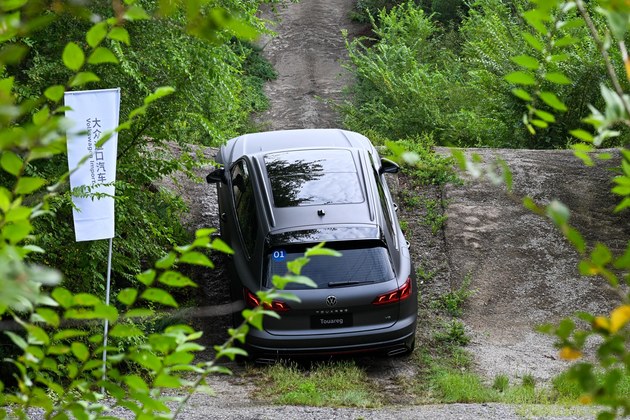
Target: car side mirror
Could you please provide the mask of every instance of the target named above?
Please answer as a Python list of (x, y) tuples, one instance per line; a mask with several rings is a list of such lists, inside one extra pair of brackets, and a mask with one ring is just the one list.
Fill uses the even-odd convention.
[(397, 164), (391, 160), (386, 158), (381, 158), (381, 166), (379, 170), (379, 175), (384, 173), (388, 173), (393, 174), (398, 173), (400, 168), (398, 164)]
[(227, 180), (225, 174), (225, 169), (223, 168), (218, 168), (213, 171), (206, 176), (206, 181), (209, 183), (217, 183), (221, 182), (223, 183), (227, 183)]

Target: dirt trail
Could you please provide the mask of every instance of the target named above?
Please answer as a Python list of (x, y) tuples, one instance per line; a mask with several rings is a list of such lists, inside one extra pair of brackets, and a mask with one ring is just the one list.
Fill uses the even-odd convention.
[(346, 56), (342, 30), (347, 31), (349, 37), (353, 37), (365, 30), (365, 26), (350, 21), (349, 16), (355, 2), (346, 0), (304, 0), (297, 4), (292, 4), (285, 8), (280, 8), (277, 15), (267, 10), (265, 17), (278, 21), (270, 27), (278, 35), (272, 38), (266, 37), (258, 42), (263, 48), (263, 54), (274, 66), (278, 73), (278, 79), (267, 84), (265, 91), (270, 101), (270, 110), (257, 117), (257, 121), (266, 129), (272, 130), (302, 128), (337, 128), (341, 126), (339, 117), (332, 104), (337, 103), (343, 98), (343, 88), (349, 85), (350, 74), (342, 68), (342, 61)]

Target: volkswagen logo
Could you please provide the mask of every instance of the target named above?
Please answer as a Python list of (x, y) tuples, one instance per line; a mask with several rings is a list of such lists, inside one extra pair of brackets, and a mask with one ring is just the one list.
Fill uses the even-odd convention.
[(331, 295), (326, 298), (326, 304), (331, 307), (336, 305), (337, 301), (337, 299), (336, 297)]

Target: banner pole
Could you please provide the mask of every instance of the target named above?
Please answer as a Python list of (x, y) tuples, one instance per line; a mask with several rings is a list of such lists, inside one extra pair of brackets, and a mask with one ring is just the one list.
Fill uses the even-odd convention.
[[(109, 244), (108, 259), (107, 270), (106, 293), (106, 305), (109, 306), (110, 298), (111, 271), (112, 255), (112, 246), (113, 238), (109, 238)], [(106, 350), (108, 338), (108, 319), (105, 319), (104, 326), (103, 351), (103, 365), (102, 369), (103, 371), (102, 378), (104, 382), (106, 379), (106, 364), (107, 350)], [(104, 385), (100, 388), (103, 394), (105, 393)]]

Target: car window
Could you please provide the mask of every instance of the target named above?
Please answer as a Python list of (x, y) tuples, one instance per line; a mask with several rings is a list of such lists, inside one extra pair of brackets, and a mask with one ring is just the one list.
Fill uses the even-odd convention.
[(236, 163), (232, 168), (231, 173), (231, 180), (234, 203), (236, 214), (241, 235), (245, 248), (250, 257), (254, 250), (258, 225), (256, 215), (256, 207), (254, 193), (250, 177), (250, 173), (247, 163), (242, 160)]
[[(382, 246), (373, 246), (365, 248), (354, 248), (338, 249), (342, 253), (342, 257), (320, 256), (310, 257), (310, 261), (302, 268), (301, 274), (310, 278), (321, 288), (331, 288), (361, 284), (378, 283), (388, 281), (394, 278), (394, 273), (387, 249)], [(266, 264), (267, 282), (266, 287), (272, 287), (272, 275), (287, 275), (287, 263), (303, 256), (303, 249), (288, 249), (281, 247), (277, 247), (270, 250), (267, 255)], [(309, 288), (298, 284), (289, 283), (285, 288), (292, 290)]]
[(390, 232), (395, 232), (393, 228), (393, 222), (391, 213), (391, 209), (388, 201), (388, 196), (385, 191), (381, 178), (375, 170), (373, 172), (375, 179), (379, 196), (379, 200), (388, 228)]
[(364, 199), (357, 169), (351, 152), (347, 150), (298, 150), (266, 154), (264, 158), (266, 169), (270, 182), (275, 207), (288, 207), (312, 205), (361, 203)]

